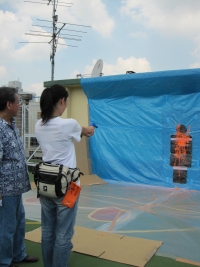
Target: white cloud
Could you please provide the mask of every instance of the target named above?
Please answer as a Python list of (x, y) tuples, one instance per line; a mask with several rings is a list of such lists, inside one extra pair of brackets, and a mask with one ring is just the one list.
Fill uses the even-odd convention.
[(190, 55), (195, 56), (193, 57), (198, 57), (200, 60), (200, 34), (198, 34), (194, 39), (195, 45), (196, 43), (196, 47), (191, 53), (190, 51)]
[(102, 37), (107, 38), (111, 36), (113, 30), (115, 25), (114, 20), (110, 17), (109, 16), (107, 12), (106, 7), (102, 2), (101, 0), (86, 0), (82, 1), (78, 0), (75, 0), (74, 3), (72, 11), (74, 15), (80, 23), (86, 25), (91, 26), (93, 30), (97, 31)]
[(50, 56), (50, 50), (51, 50), (48, 44), (30, 44), (32, 43), (24, 45), (22, 48), (21, 48), (14, 51), (13, 56), (13, 58), (17, 60), (22, 62), (25, 61), (31, 62), (31, 61), (44, 59)]
[[(52, 16), (52, 5), (47, 5), (45, 2), (41, 1), (39, 1), (43, 4), (36, 3), (26, 2), (22, 0), (14, 0), (16, 1), (11, 0), (8, 0), (4, 1), (8, 4), (9, 3), (12, 8), (16, 10), (16, 12), (15, 12), (18, 17), (21, 17), (25, 15), (32, 17), (33, 17), (36, 19), (47, 19), (51, 20)], [(34, 2), (40, 2), (38, 1), (31, 1)]]
[(26, 90), (25, 88), (24, 91), (32, 93), (34, 93), (38, 96), (40, 96), (43, 90), (44, 90), (43, 83), (43, 82), (40, 83), (32, 84), (27, 87), (26, 86)]
[(5, 66), (0, 66), (0, 78), (4, 78), (7, 74), (7, 70)]
[(200, 30), (199, 18), (200, 16), (200, 7), (199, 0), (166, 0), (143, 0), (145, 1), (137, 0), (122, 0), (121, 15), (129, 16), (133, 21), (143, 25), (148, 28), (152, 28), (162, 30), (163, 34), (180, 34), (189, 36), (197, 34)]
[[(150, 30), (157, 31), (160, 35), (160, 40), (162, 37), (166, 38), (170, 36), (177, 39), (175, 40), (182, 38), (184, 42), (183, 38), (187, 38), (184, 44), (188, 42), (192, 42), (196, 45), (191, 52), (187, 51), (187, 53), (195, 57), (200, 58), (200, 37), (199, 39), (200, 25), (199, 21), (200, 13), (200, 4), (199, 0), (158, 0), (122, 0), (121, 3), (122, 5), (120, 10), (122, 15), (127, 16), (138, 26), (142, 25), (143, 31), (146, 30), (148, 35), (150, 35)], [(135, 37), (138, 35), (130, 33), (131, 37)]]
[(197, 62), (192, 64), (191, 63), (190, 68), (200, 68), (200, 62)]
[[(25, 46), (23, 43), (19, 49), (19, 42), (28, 41), (26, 42), (32, 41), (36, 41), (36, 37), (29, 36), (24, 34), (31, 28), (32, 21), (29, 16), (23, 16), (19, 17), (15, 14), (11, 12), (4, 12), (0, 10), (0, 30), (1, 34), (0, 39), (0, 55), (1, 59), (6, 61), (9, 59), (11, 60), (16, 59), (22, 62), (29, 60), (33, 60), (47, 56), (47, 52), (45, 52), (44, 46), (36, 44), (26, 44)], [(48, 49), (48, 55), (50, 50)]]
[[(126, 74), (126, 71), (143, 72), (147, 72), (151, 71), (150, 63), (145, 59), (147, 58), (134, 58), (132, 55), (132, 57), (125, 59), (124, 59), (121, 57), (118, 58), (116, 63), (115, 65), (104, 62), (103, 65), (103, 69), (102, 71), (104, 76), (111, 75)], [(93, 68), (95, 63), (96, 63), (96, 60), (93, 60), (93, 65), (91, 66), (88, 65), (85, 67), (84, 74), (91, 74)], [(76, 74), (78, 73), (77, 71)]]

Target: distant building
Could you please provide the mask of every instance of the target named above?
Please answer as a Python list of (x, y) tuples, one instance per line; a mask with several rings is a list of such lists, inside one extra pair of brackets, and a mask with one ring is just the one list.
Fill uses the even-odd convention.
[(28, 102), (30, 101), (34, 101), (35, 103), (36, 99), (36, 93), (32, 92), (24, 92), (22, 88), (22, 82), (18, 81), (9, 81), (7, 85), (3, 85), (5, 86), (12, 87), (17, 89), (19, 94), (20, 95), (22, 100), (24, 100), (27, 104), (27, 100)]
[(19, 94), (20, 93), (23, 92), (22, 85), (22, 83), (18, 81), (9, 81), (8, 83), (8, 87), (13, 87), (17, 89), (18, 89)]

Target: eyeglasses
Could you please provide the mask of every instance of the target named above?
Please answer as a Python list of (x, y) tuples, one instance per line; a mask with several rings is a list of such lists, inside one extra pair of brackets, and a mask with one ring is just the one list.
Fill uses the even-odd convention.
[(19, 104), (22, 104), (22, 99), (20, 97), (19, 99), (14, 101), (13, 103), (21, 105)]

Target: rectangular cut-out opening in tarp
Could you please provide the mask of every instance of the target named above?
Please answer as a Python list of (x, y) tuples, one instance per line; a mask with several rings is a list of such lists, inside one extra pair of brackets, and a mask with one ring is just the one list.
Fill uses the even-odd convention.
[(187, 70), (167, 71), (147, 73), (137, 73), (131, 74), (81, 79), (81, 85), (88, 99), (89, 106), (90, 120), (98, 125), (94, 135), (90, 139), (90, 151), (93, 172), (103, 179), (112, 182), (133, 183), (169, 187), (177, 186), (182, 188), (195, 189), (200, 190), (200, 174), (199, 170), (200, 148), (200, 69), (191, 69)]

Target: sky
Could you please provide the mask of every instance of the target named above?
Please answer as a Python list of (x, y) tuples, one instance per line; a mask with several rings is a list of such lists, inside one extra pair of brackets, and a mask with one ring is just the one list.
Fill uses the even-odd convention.
[[(125, 74), (127, 71), (146, 72), (198, 68), (200, 67), (200, 0), (68, 0), (55, 0), (57, 4), (56, 11), (58, 18), (57, 28), (59, 29), (66, 23), (59, 35), (59, 43), (56, 48), (54, 74), (54, 80), (76, 79), (78, 73), (85, 77), (90, 77), (93, 68), (98, 59), (103, 59), (103, 68), (102, 72), (104, 76), (111, 75)], [(51, 63), (50, 59), (51, 51), (51, 37), (37, 36), (32, 34), (48, 35), (52, 34), (52, 24), (53, 4), (47, 5), (50, 0), (0, 0), (0, 86), (7, 85), (9, 81), (20, 81), (24, 91), (34, 92), (39, 96), (43, 89), (43, 81), (51, 81)]]

